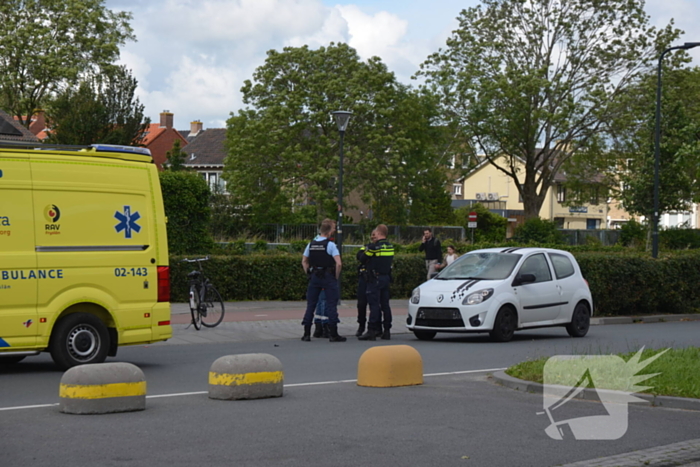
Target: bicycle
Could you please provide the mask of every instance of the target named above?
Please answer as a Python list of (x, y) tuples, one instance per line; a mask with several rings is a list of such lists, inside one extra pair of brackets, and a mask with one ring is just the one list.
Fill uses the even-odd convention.
[(197, 263), (199, 269), (191, 271), (188, 275), (189, 281), (189, 304), (192, 317), (192, 324), (197, 331), (203, 326), (212, 328), (218, 325), (222, 322), (225, 311), (223, 301), (219, 293), (209, 279), (205, 276), (201, 263), (210, 259), (208, 255), (207, 257), (190, 260), (186, 258), (181, 261), (191, 263)]

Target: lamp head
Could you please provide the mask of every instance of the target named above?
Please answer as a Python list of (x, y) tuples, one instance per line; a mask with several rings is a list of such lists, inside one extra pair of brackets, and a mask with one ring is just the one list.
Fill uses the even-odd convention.
[(340, 132), (344, 132), (349, 124), (350, 117), (352, 116), (352, 112), (348, 111), (334, 111), (332, 113), (334, 117)]
[(681, 47), (686, 50), (699, 46), (700, 46), (700, 42), (687, 42)]

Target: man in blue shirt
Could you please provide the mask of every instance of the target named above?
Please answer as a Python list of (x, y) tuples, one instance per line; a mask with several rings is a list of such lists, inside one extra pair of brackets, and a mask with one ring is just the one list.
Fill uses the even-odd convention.
[(330, 335), (329, 342), (345, 342), (346, 338), (338, 335), (337, 326), (339, 322), (337, 308), (339, 291), (338, 282), (342, 266), (340, 253), (335, 243), (330, 240), (331, 235), (335, 232), (336, 222), (330, 219), (324, 219), (320, 228), (320, 235), (307, 245), (302, 258), (302, 266), (304, 270), (310, 277), (307, 292), (307, 308), (302, 323), (305, 331), (301, 341), (310, 341), (314, 314), (321, 291), (325, 289), (326, 301), (326, 314), (328, 320)]

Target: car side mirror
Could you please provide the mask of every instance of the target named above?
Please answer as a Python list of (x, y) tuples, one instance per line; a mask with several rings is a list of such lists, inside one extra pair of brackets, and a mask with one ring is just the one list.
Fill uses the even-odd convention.
[(529, 283), (534, 283), (536, 280), (536, 276), (533, 274), (528, 273), (524, 273), (517, 276), (514, 280), (512, 285), (515, 286), (521, 285)]

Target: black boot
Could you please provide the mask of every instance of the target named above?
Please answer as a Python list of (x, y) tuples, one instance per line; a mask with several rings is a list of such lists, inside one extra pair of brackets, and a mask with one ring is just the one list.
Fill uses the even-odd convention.
[(331, 336), (330, 328), (328, 323), (323, 323), (322, 326), (322, 337), (325, 338), (330, 338)]
[(358, 337), (359, 340), (362, 340), (375, 341), (377, 336), (381, 336), (382, 335), (381, 331), (378, 331), (370, 328), (369, 330), (368, 328), (366, 333)]
[(311, 325), (305, 325), (304, 328), (304, 334), (301, 340), (307, 342), (311, 340), (310, 335), (311, 337)]
[(385, 329), (381, 337), (382, 340), (390, 340), (391, 338), (390, 331), (389, 329)]
[(318, 338), (322, 337), (323, 333), (323, 326), (320, 322), (316, 322), (315, 325), (315, 327), (313, 335), (314, 338)]
[(338, 334), (337, 325), (328, 325), (330, 334), (329, 342), (344, 342), (347, 340), (346, 337), (341, 336)]
[(355, 335), (357, 336), (355, 337), (360, 337), (365, 331), (365, 323), (360, 323), (358, 327), (358, 329)]

